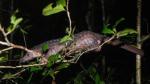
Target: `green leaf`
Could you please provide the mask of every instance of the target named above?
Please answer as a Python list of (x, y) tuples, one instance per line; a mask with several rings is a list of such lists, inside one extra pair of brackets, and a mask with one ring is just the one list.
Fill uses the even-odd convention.
[(55, 71), (53, 70), (49, 70), (48, 73), (54, 80), (55, 78)]
[(51, 55), (48, 59), (48, 62), (47, 67), (50, 67), (55, 63), (60, 60), (61, 60), (61, 55), (59, 54), (53, 54), (55, 55)]
[(16, 18), (15, 14), (14, 16), (13, 14), (11, 17), (11, 23), (9, 27), (7, 28), (7, 32), (13, 32), (17, 27), (17, 25), (23, 21), (23, 18)]
[(74, 84), (85, 84), (81, 81), (85, 81), (83, 80), (84, 78), (86, 76), (81, 74), (85, 72), (80, 72), (82, 73), (77, 74), (76, 78), (74, 78)]
[(13, 27), (13, 26), (14, 25), (10, 24), (7, 29), (7, 32), (11, 32)]
[(57, 70), (60, 70), (66, 68), (71, 64), (68, 63), (61, 63), (57, 68)]
[(33, 77), (33, 73), (31, 73), (27, 81), (27, 84), (30, 84), (31, 80)]
[(46, 52), (49, 48), (48, 43), (44, 43), (42, 46), (42, 52)]
[(7, 61), (9, 59), (6, 57), (0, 57), (0, 63)]
[(88, 69), (89, 74), (90, 72), (90, 76), (95, 82), (95, 84), (104, 84), (104, 81), (102, 81), (100, 76), (95, 67), (91, 65)]
[(17, 18), (13, 24), (14, 25), (13, 29), (14, 28), (20, 23), (23, 21), (23, 18)]
[(46, 16), (58, 13), (66, 10), (64, 8), (63, 5), (59, 4), (58, 3), (55, 7), (51, 6), (54, 4), (51, 3), (45, 7), (42, 12), (43, 15)]
[(140, 43), (142, 43), (149, 39), (150, 39), (150, 33), (149, 35), (143, 36), (142, 37)]
[(61, 4), (64, 8), (66, 5), (66, 0), (57, 0), (56, 2), (59, 6)]
[(20, 30), (23, 34), (27, 34), (29, 33), (24, 30), (25, 29), (20, 28)]
[(117, 20), (114, 26), (113, 27), (113, 28), (117, 28), (115, 27), (118, 26), (121, 22), (125, 20), (125, 18), (120, 18), (122, 19)]
[(89, 70), (87, 70), (89, 74), (90, 74), (92, 79), (94, 79), (94, 77), (97, 72), (95, 66), (91, 65), (88, 69)]
[(47, 70), (44, 70), (42, 73), (43, 76), (47, 76)]
[(15, 78), (15, 76), (13, 74), (9, 73), (7, 74), (5, 74), (2, 79), (8, 79)]
[(36, 67), (30, 67), (30, 72), (38, 72), (38, 71), (42, 70), (42, 67), (38, 66)]
[(102, 84), (100, 78), (99, 74), (97, 72), (96, 75), (94, 77), (95, 81), (94, 79), (95, 83), (96, 84)]
[(108, 25), (104, 26), (104, 27), (102, 31), (102, 33), (107, 34), (114, 34), (115, 33), (112, 29), (108, 28)]
[(55, 71), (52, 69), (48, 69), (50, 70), (43, 70), (45, 71), (41, 74), (44, 76), (51, 76), (54, 80), (55, 78)]
[(136, 30), (127, 28), (128, 29), (125, 29), (121, 31), (120, 30), (117, 34), (117, 38), (121, 37), (126, 36), (129, 34), (137, 34), (137, 31)]
[(16, 16), (14, 15), (12, 15), (10, 19), (10, 23), (13, 24), (14, 24), (16, 20)]
[(60, 43), (64, 43), (68, 41), (72, 40), (72, 37), (68, 35), (64, 36), (64, 37), (60, 39)]

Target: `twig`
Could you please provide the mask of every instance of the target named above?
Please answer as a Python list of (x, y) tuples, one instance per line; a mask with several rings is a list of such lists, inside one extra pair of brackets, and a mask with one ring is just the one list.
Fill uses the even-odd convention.
[(0, 50), (0, 54), (5, 51), (7, 51), (13, 49), (13, 47), (10, 47)]
[[(44, 59), (45, 58), (41, 56), (43, 55), (39, 52), (37, 52), (33, 50), (31, 50), (23, 46), (14, 44), (9, 41), (7, 35), (11, 33), (7, 32), (6, 31), (5, 33), (4, 28), (1, 27), (1, 24), (0, 26), (0, 30), (2, 33), (6, 42), (2, 41), (0, 41), (0, 44), (8, 47), (9, 48), (7, 48), (0, 50), (0, 53), (2, 53), (2, 52), (10, 50), (14, 48), (20, 49), (33, 54), (33, 56), (40, 57), (42, 57), (45, 61), (47, 59)], [(0, 68), (21, 68), (26, 67), (37, 66), (41, 66), (47, 64), (45, 63), (41, 63), (39, 64), (26, 65), (12, 66), (0, 66)]]
[(14, 32), (15, 28), (13, 28), (13, 29), (5, 34), (8, 36), (10, 34), (12, 34)]
[(0, 66), (0, 68), (4, 68), (2, 69), (7, 68), (8, 69), (9, 68), (13, 69), (20, 68), (32, 67), (37, 66), (42, 66), (47, 64), (45, 63), (41, 63), (43, 64), (35, 64), (25, 65), (13, 66)]
[(15, 76), (20, 75), (22, 73), (27, 69), (24, 69), (12, 75)]
[[(0, 44), (3, 45), (10, 47), (9, 49), (8, 47), (9, 51), (11, 47), (12, 50), (14, 48), (21, 49), (34, 54), (34, 56), (38, 56), (37, 57), (41, 56), (41, 53), (31, 50), (23, 46), (14, 44), (13, 43), (9, 43), (1, 41), (0, 40)], [(7, 51), (7, 49), (3, 50), (5, 49), (1, 50), (0, 51), (1, 52)]]
[(34, 51), (26, 48), (26, 47), (19, 45), (18, 45), (11, 43), (10, 42), (8, 39), (7, 34), (8, 33), (3, 30), (5, 29), (1, 27), (1, 24), (0, 26), (0, 30), (4, 36), (4, 38), (6, 42), (2, 41), (0, 41), (0, 44), (6, 46), (10, 47), (2, 50), (0, 50), (0, 52), (2, 52), (15, 48), (21, 49), (34, 54), (34, 55), (38, 57), (39, 56), (41, 56), (41, 53), (37, 52)]
[(7, 37), (7, 35), (1, 25), (0, 26), (0, 30), (4, 36), (5, 41), (8, 43), (10, 43)]
[(71, 32), (72, 29), (72, 23), (70, 14), (69, 9), (69, 0), (67, 0), (66, 7), (67, 16), (69, 21), (69, 28)]
[[(22, 69), (22, 70), (16, 73), (11, 75), (11, 77), (14, 77), (19, 75), (25, 71), (27, 69)], [(3, 77), (5, 78), (0, 79), (2, 80), (9, 79), (7, 78)]]

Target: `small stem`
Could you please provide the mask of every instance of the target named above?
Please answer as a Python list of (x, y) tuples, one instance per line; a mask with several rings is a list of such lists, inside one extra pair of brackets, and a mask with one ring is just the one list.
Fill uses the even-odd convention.
[(66, 9), (67, 15), (69, 22), (69, 28), (71, 30), (69, 30), (71, 34), (72, 28), (72, 23), (70, 14), (69, 9), (69, 0), (67, 0)]
[(0, 66), (0, 68), (4, 68), (2, 69), (7, 68), (8, 70), (8, 68), (12, 69), (21, 68), (31, 67), (36, 66), (42, 66), (47, 64), (45, 63), (41, 63), (43, 64), (37, 64), (25, 65), (13, 66)]
[(2, 33), (6, 42), (9, 43), (10, 43), (7, 37), (7, 33), (5, 33), (4, 28), (1, 27), (1, 24), (0, 26), (0, 30)]
[(5, 51), (7, 51), (13, 49), (13, 47), (10, 47), (0, 50), (0, 54)]
[(15, 76), (20, 75), (22, 73), (27, 69), (24, 69), (12, 75)]

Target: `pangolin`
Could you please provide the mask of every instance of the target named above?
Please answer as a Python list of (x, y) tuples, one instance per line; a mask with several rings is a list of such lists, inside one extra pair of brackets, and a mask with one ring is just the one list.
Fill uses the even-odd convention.
[[(64, 49), (64, 48), (68, 49), (67, 52), (73, 53), (77, 51), (87, 50), (88, 49), (96, 47), (100, 45), (105, 41), (109, 39), (111, 37), (109, 37), (99, 34), (89, 31), (84, 31), (79, 33), (78, 33), (73, 36), (73, 40), (69, 41), (67, 45), (65, 44), (67, 43), (60, 43), (60, 39), (52, 40), (45, 42), (35, 46), (36, 47), (31, 48), (32, 50), (42, 53), (45, 58), (47, 58), (52, 55), (58, 53)], [(112, 40), (112, 41), (108, 43), (114, 46), (120, 45), (118, 46), (120, 47), (131, 52), (136, 54), (143, 55), (143, 51), (139, 49), (137, 49), (137, 48), (127, 44), (123, 44), (121, 41), (117, 40)], [(21, 63), (27, 62), (34, 59), (35, 58), (37, 57), (32, 55), (34, 54), (27, 52), (24, 57), (23, 56), (20, 60)], [(42, 48), (43, 44), (46, 44), (44, 43), (48, 44), (48, 51), (46, 52), (42, 52)], [(95, 51), (100, 51), (100, 49), (95, 49)]]

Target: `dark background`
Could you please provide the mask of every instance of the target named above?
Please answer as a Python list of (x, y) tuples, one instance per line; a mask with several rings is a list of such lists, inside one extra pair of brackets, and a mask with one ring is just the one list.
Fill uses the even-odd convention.
[[(61, 37), (65, 35), (65, 30), (68, 25), (68, 21), (67, 16), (65, 12), (63, 12), (49, 16), (43, 16), (42, 13), (42, 9), (52, 1), (53, 3), (53, 0), (14, 0), (13, 4), (10, 0), (1, 0), (0, 3), (0, 20), (4, 27), (7, 27), (9, 24), (9, 18), (12, 13), (15, 9), (19, 9), (19, 14), (17, 15), (24, 18), (23, 24), (22, 22), (21, 27), (22, 28), (23, 28), (29, 33), (24, 37), (26, 37), (27, 47), (31, 47), (45, 41)], [(80, 32), (86, 30), (88, 30), (99, 33), (101, 32), (103, 26), (103, 22), (102, 20), (103, 16), (101, 0), (70, 0), (70, 4), (69, 7), (71, 15), (72, 22), (73, 24), (76, 28), (75, 33)], [(129, 84), (130, 81), (135, 78), (135, 55), (131, 53), (121, 49), (115, 47), (109, 46), (105, 46), (101, 52), (101, 54), (105, 56), (106, 58), (106, 63), (107, 67), (114, 68), (115, 68), (115, 70), (113, 76), (115, 78), (114, 81), (119, 81), (119, 84)], [(106, 19), (108, 19), (109, 23), (109, 24), (113, 25), (117, 20), (123, 17), (126, 18), (124, 22), (120, 24), (119, 29), (120, 30), (127, 27), (130, 28), (136, 29), (136, 17), (137, 13), (136, 4), (136, 0), (104, 0), (105, 12)], [(142, 59), (142, 78), (143, 84), (149, 84), (148, 80), (150, 80), (150, 67), (149, 69), (150, 61), (150, 56), (149, 52), (150, 48), (150, 38), (143, 43), (142, 48), (145, 54), (143, 58)], [(150, 30), (148, 24), (149, 26), (149, 12), (148, 8), (149, 8), (148, 0), (144, 0), (142, 3), (142, 35), (146, 35), (149, 34)], [(88, 64), (85, 66), (87, 66), (94, 61), (92, 59), (96, 58), (96, 56), (99, 56), (99, 53), (89, 53), (85, 55), (79, 61), (84, 63), (82, 64)], [(15, 43), (24, 45), (22, 33), (21, 34), (18, 30), (14, 35), (14, 41)], [(81, 70), (81, 69), (78, 62), (78, 64), (74, 65), (67, 70), (74, 70), (71, 72), (77, 72)], [(69, 77), (70, 72), (64, 72), (60, 75), (58, 76), (58, 80), (61, 81), (65, 81), (63, 76)], [(102, 67), (99, 67), (99, 73), (103, 73), (100, 71)], [(100, 62), (100, 66), (101, 64), (101, 60), (99, 60)], [(30, 26), (30, 28), (26, 27)], [(74, 74), (76, 73), (72, 73), (70, 74)], [(108, 74), (107, 72), (106, 75)]]

